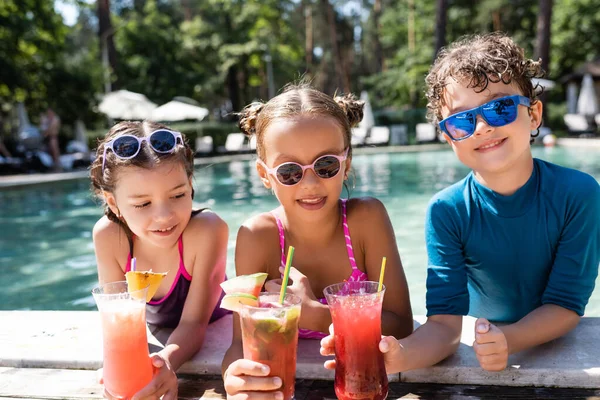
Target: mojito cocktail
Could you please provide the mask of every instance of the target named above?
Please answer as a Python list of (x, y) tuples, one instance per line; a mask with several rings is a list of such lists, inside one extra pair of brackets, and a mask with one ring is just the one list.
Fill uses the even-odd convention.
[(378, 282), (346, 282), (329, 286), (324, 289), (332, 318), (334, 328), (336, 365), (334, 389), (339, 400), (381, 400), (386, 398), (388, 393), (388, 382), (382, 353), (378, 350), (381, 339), (381, 319), (382, 305), (385, 288), (378, 292)]
[(126, 282), (115, 282), (96, 287), (92, 292), (96, 301), (101, 316), (103, 343), (103, 377), (105, 389), (115, 398), (124, 399), (130, 398), (150, 382), (153, 375), (153, 368), (149, 356), (147, 340), (145, 314), (145, 305), (147, 288), (129, 293)]
[(284, 399), (288, 400), (294, 397), (298, 331), (298, 325), (301, 308), (301, 299), (297, 296), (290, 294), (285, 295), (284, 304), (279, 304), (279, 293), (260, 293), (258, 307), (242, 306), (240, 312), (240, 317), (242, 332), (243, 352), (244, 358), (265, 364), (270, 367), (270, 376), (279, 376), (283, 382), (281, 390), (284, 395)]

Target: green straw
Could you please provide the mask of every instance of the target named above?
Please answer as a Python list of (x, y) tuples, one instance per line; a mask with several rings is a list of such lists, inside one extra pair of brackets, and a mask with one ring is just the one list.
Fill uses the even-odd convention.
[(280, 293), (280, 297), (279, 301), (281, 305), (283, 305), (287, 287), (291, 265), (294, 253), (294, 249), (295, 250), (293, 246), (289, 246), (285, 269)]

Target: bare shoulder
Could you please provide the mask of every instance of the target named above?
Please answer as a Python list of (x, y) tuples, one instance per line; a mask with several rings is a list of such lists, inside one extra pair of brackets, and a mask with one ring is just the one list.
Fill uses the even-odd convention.
[(228, 236), (228, 226), (226, 222), (215, 213), (209, 210), (205, 210), (205, 211), (198, 213), (191, 218), (184, 232), (184, 240), (189, 240), (194, 241), (196, 238), (201, 237), (208, 242), (213, 243), (218, 240)]
[(93, 232), (92, 233), (94, 245), (97, 250), (106, 248), (120, 251), (122, 246), (128, 252), (128, 243), (125, 232), (119, 224), (109, 220), (105, 215), (96, 222), (93, 228)]
[[(261, 271), (269, 273), (268, 266), (277, 261), (280, 256), (279, 238), (277, 224), (274, 216), (270, 213), (263, 213), (249, 219), (242, 224), (238, 231), (236, 243), (236, 268), (237, 274), (248, 274)], [(274, 277), (277, 271), (273, 271)]]
[(214, 212), (210, 210), (205, 210), (194, 215), (189, 221), (188, 228), (193, 230), (200, 229), (208, 229), (222, 231), (220, 230), (228, 229), (226, 222), (219, 216)]
[(274, 216), (268, 212), (251, 217), (243, 223), (238, 232), (238, 239), (243, 238), (243, 240), (251, 240), (256, 243), (260, 243), (261, 241), (270, 239), (274, 237), (278, 237), (277, 223)]
[(125, 267), (120, 261), (125, 261), (129, 253), (129, 242), (123, 228), (117, 223), (111, 221), (104, 215), (95, 225), (93, 229), (93, 240), (100, 282), (109, 282), (117, 280), (122, 280)]
[(382, 219), (389, 219), (387, 211), (383, 203), (378, 199), (371, 197), (362, 197), (358, 198), (349, 199), (347, 203), (347, 214), (349, 220), (356, 220), (365, 223), (378, 221)]

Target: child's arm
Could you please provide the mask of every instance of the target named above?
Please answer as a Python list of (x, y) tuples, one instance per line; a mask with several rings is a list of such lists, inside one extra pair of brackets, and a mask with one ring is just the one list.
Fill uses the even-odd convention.
[(97, 265), (98, 279), (100, 284), (121, 281), (125, 280), (125, 274), (118, 260), (126, 261), (129, 247), (127, 238), (121, 227), (104, 216), (95, 225), (93, 229), (93, 241)]
[(565, 194), (569, 197), (566, 215), (566, 221), (554, 257), (554, 261), (542, 299), (542, 306), (534, 310), (517, 322), (509, 325), (497, 327), (484, 319), (477, 320), (475, 350), (482, 368), (492, 370), (501, 370), (506, 367), (509, 355), (547, 342), (562, 336), (576, 327), (594, 288), (600, 261), (600, 188), (593, 178), (586, 175), (573, 190)]
[(185, 230), (183, 237), (184, 249), (195, 252), (192, 274), (192, 279), (179, 324), (171, 334), (164, 348), (153, 356), (153, 363), (158, 372), (151, 383), (135, 395), (141, 398), (145, 396), (159, 396), (166, 393), (177, 394), (177, 379), (175, 371), (194, 356), (201, 348), (209, 320), (221, 294), (221, 289), (220, 285), (225, 275), (228, 235), (228, 225), (214, 213), (204, 212), (192, 218)]
[[(224, 386), (228, 396), (243, 395), (250, 397), (258, 394), (260, 398), (269, 399), (275, 399), (278, 394), (282, 396), (282, 392), (274, 392), (283, 385), (280, 377), (266, 377), (269, 373), (269, 367), (263, 364), (243, 359), (242, 337), (240, 322), (238, 314), (234, 312), (233, 319), (233, 326), (232, 343), (225, 355), (222, 364), (222, 371)], [(269, 237), (267, 220), (264, 215), (259, 215), (246, 223), (239, 229), (236, 242), (235, 258), (236, 272), (237, 276), (269, 271), (267, 267), (270, 257), (269, 251), (264, 243), (279, 243), (276, 231), (274, 237)], [(276, 253), (274, 260), (279, 260)]]
[(227, 254), (228, 232), (227, 224), (215, 214), (210, 212), (204, 212), (191, 219), (184, 235), (184, 248), (194, 250), (195, 256), (192, 279), (190, 287), (179, 324), (170, 336), (165, 349), (160, 352), (167, 356), (172, 366), (177, 369), (194, 355), (201, 347), (209, 320), (216, 306), (222, 291), (220, 284), (224, 280)]
[(413, 330), (413, 319), (407, 283), (397, 246), (394, 231), (388, 214), (384, 206), (379, 200), (372, 198), (363, 198), (349, 201), (349, 214), (351, 233), (360, 233), (361, 241), (364, 250), (366, 270), (369, 280), (378, 281), (383, 257), (387, 257), (384, 279), (384, 284), (386, 288), (383, 305), (382, 318), (382, 334), (387, 335), (392, 335), (399, 339), (410, 335)]
[[(462, 316), (450, 315), (436, 315), (428, 318), (427, 322), (414, 331), (411, 335), (399, 341), (390, 336), (383, 337), (379, 345), (380, 350), (384, 353), (385, 368), (388, 374), (402, 372), (415, 369), (428, 367), (437, 363), (455, 352), (459, 345), (462, 327)], [(322, 355), (334, 355), (334, 336), (330, 335), (321, 340), (321, 347), (320, 351)], [(335, 369), (335, 360), (327, 360), (324, 365), (326, 369)]]
[(490, 323), (484, 318), (480, 318), (476, 321), (475, 332), (475, 340), (473, 347), (479, 362), (482, 368), (489, 371), (500, 371), (506, 368), (509, 355), (548, 342), (564, 335), (577, 326), (580, 318), (575, 312), (553, 304), (545, 304), (530, 313), (516, 323), (499, 327)]

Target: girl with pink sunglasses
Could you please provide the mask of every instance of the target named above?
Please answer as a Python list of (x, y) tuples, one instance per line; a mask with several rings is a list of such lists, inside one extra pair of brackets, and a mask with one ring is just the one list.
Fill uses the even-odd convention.
[(202, 344), (207, 325), (225, 314), (217, 305), (222, 294), (220, 284), (225, 276), (228, 229), (226, 223), (215, 214), (205, 210), (193, 210), (193, 152), (182, 134), (155, 123), (146, 122), (122, 122), (114, 126), (99, 144), (90, 172), (94, 192), (105, 206), (104, 215), (95, 225), (93, 235), (100, 284), (125, 280), (125, 273), (132, 270), (132, 258), (136, 259), (137, 270), (167, 273), (153, 298), (146, 304), (146, 319), (152, 330), (160, 337), (164, 332), (157, 333), (154, 328), (173, 329), (163, 349), (151, 355), (155, 371), (153, 380), (134, 397), (147, 398), (177, 399), (178, 386), (175, 371), (198, 352)]
[[(252, 217), (241, 226), (237, 237), (235, 262), (237, 275), (266, 272), (270, 279), (264, 286), (267, 291), (279, 292), (288, 246), (295, 246), (295, 251), (287, 291), (303, 298), (300, 325), (300, 338), (319, 339), (325, 336), (331, 321), (329, 310), (322, 293), (325, 286), (344, 281), (378, 280), (382, 257), (388, 257), (384, 284), (387, 288), (382, 311), (382, 332), (402, 339), (412, 332), (413, 322), (407, 285), (390, 220), (383, 204), (374, 198), (341, 199), (342, 191), (349, 174), (352, 160), (351, 130), (363, 117), (363, 103), (351, 95), (333, 98), (304, 84), (287, 87), (284, 92), (266, 103), (252, 103), (240, 113), (240, 127), (243, 133), (256, 137), (257, 160), (256, 168), (262, 184), (276, 196), (281, 206)], [(225, 388), (229, 396), (260, 395), (265, 398), (283, 398), (279, 388), (282, 380), (268, 376), (268, 366), (242, 358), (242, 343), (239, 317), (235, 314), (232, 343), (223, 360), (223, 373)]]

